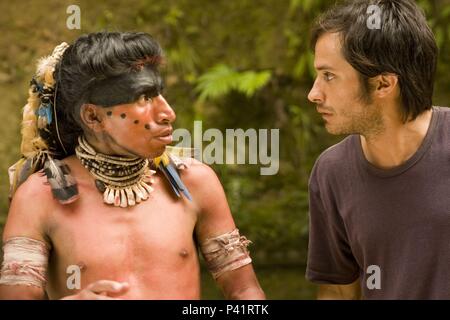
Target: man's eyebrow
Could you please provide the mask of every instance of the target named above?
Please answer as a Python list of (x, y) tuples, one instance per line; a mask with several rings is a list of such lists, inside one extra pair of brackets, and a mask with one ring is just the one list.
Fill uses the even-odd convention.
[(161, 84), (141, 84), (143, 85), (139, 85), (135, 90), (135, 92), (140, 94), (149, 92), (153, 93), (157, 93), (161, 90), (162, 86)]
[(335, 70), (334, 68), (328, 65), (320, 65), (316, 67), (316, 70), (320, 71), (325, 70)]

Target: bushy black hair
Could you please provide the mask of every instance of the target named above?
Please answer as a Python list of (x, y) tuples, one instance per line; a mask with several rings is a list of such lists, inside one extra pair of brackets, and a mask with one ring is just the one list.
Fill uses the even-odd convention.
[(55, 99), (59, 133), (64, 149), (57, 138), (55, 123), (54, 121), (51, 128), (53, 140), (49, 143), (56, 152), (58, 158), (62, 158), (73, 154), (77, 144), (77, 139), (83, 132), (82, 123), (80, 117), (80, 107), (85, 103), (89, 103), (90, 89), (99, 81), (128, 74), (136, 71), (136, 65), (143, 61), (150, 63), (157, 67), (163, 54), (160, 46), (150, 35), (140, 32), (99, 32), (81, 36), (73, 44), (68, 47), (59, 63), (56, 67), (54, 75), (57, 89)]

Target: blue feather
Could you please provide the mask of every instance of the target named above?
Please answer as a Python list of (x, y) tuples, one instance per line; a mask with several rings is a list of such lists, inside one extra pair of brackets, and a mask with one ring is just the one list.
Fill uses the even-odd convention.
[(192, 198), (187, 188), (182, 181), (173, 162), (172, 161), (166, 166), (164, 166), (162, 162), (160, 163), (159, 167), (160, 169), (166, 177), (170, 184), (172, 188), (178, 197), (181, 197), (181, 193), (183, 193), (186, 197), (188, 199), (192, 202)]
[(53, 105), (49, 104), (45, 106), (45, 111), (47, 119), (48, 124), (50, 125), (52, 122), (52, 106)]
[(40, 105), (38, 109), (37, 108), (36, 113), (39, 117), (46, 118), (48, 124), (51, 124), (52, 120), (52, 105), (50, 104), (46, 104), (48, 105)]

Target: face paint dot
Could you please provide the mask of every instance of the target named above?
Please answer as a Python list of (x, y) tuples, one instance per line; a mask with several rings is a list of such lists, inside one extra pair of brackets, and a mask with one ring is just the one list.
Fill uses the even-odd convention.
[(149, 130), (150, 129), (150, 125), (149, 124), (145, 124), (144, 128), (145, 126), (145, 129)]
[(134, 124), (138, 124), (139, 122), (139, 120), (134, 120)]
[(124, 113), (123, 113), (120, 115), (122, 119), (126, 118), (126, 114)]
[(112, 115), (112, 111), (107, 111), (107, 115), (110, 116)]

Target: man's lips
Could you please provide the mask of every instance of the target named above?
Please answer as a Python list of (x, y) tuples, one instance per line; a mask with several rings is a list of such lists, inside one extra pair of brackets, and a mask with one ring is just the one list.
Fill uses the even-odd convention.
[(164, 143), (164, 144), (168, 144), (172, 143), (173, 139), (172, 135), (167, 135), (169, 136), (164, 136), (156, 137), (156, 139)]
[(154, 136), (155, 139), (157, 139), (166, 144), (170, 144), (173, 140), (172, 133), (173, 132), (172, 128), (162, 131), (160, 134)]
[(323, 116), (332, 116), (333, 114), (332, 112), (318, 108), (316, 108), (317, 112), (321, 114)]

